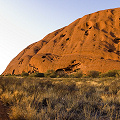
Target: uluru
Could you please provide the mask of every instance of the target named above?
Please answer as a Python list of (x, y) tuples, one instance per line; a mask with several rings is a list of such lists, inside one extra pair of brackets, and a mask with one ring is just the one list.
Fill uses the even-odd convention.
[(3, 73), (3, 75), (10, 74), (20, 74), (24, 71), (28, 73), (41, 72), (43, 73), (47, 71), (52, 69), (56, 71), (63, 71), (71, 73), (77, 70), (81, 70), (84, 73), (91, 70), (95, 70), (103, 73), (109, 70), (114, 70), (112, 69), (120, 70), (120, 8), (114, 8), (116, 9), (111, 9), (103, 10), (83, 16), (83, 17), (76, 20), (67, 26), (66, 26), (51, 33), (46, 36), (41, 40), (30, 45), (20, 52), (9, 64), (6, 69)]

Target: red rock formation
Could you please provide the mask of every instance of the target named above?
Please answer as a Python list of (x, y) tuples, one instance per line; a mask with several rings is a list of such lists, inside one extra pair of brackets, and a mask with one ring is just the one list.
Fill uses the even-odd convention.
[(66, 71), (72, 72), (76, 70), (77, 69), (81, 69), (84, 73), (90, 70), (96, 70), (101, 72), (105, 72), (109, 70), (116, 69), (120, 69), (120, 15), (120, 8), (115, 8), (117, 9), (111, 9), (100, 11), (90, 14), (78, 19), (69, 25), (65, 27), (55, 31), (49, 34), (41, 40), (37, 42), (32, 44), (26, 48), (15, 57), (10, 63), (7, 67), (3, 74), (19, 74), (23, 71), (30, 73), (38, 71), (41, 72), (46, 72), (47, 70), (54, 69), (54, 70), (63, 69)]

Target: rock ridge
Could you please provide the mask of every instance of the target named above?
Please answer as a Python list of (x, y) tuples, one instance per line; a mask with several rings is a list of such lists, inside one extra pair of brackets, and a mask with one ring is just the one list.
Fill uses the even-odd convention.
[(86, 15), (81, 18), (79, 18), (67, 26), (57, 30), (51, 33), (46, 36), (41, 40), (32, 44), (27, 47), (16, 56), (9, 64), (6, 69), (3, 73), (3, 75), (9, 74), (20, 74), (24, 71), (29, 73), (40, 72), (45, 72), (48, 70), (52, 69), (57, 71), (59, 70), (63, 70), (66, 72), (73, 72), (79, 69), (83, 71), (85, 73), (90, 70), (96, 70), (101, 72), (105, 72), (109, 70), (118, 69), (116, 70), (120, 69), (120, 15), (120, 8), (115, 8), (113, 9), (109, 9), (100, 11), (90, 14)]

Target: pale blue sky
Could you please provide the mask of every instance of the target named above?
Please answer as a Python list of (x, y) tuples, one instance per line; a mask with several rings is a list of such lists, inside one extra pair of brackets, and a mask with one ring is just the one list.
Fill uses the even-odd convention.
[(92, 13), (101, 10), (120, 7), (120, 0), (0, 0), (0, 74), (3, 72), (11, 60), (22, 50), (30, 44), (31, 44), (41, 39), (46, 35), (51, 32), (62, 27), (66, 26), (75, 20), (84, 16), (84, 15)]

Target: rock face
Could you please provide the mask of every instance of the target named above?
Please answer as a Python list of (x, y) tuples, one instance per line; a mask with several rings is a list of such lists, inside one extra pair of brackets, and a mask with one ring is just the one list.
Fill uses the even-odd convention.
[(19, 74), (23, 71), (30, 73), (37, 72), (37, 71), (41, 72), (45, 72), (52, 69), (54, 70), (61, 71), (72, 72), (78, 69), (80, 69), (85, 73), (90, 70), (96, 70), (101, 72), (105, 72), (109, 70), (118, 69), (120, 69), (120, 8), (114, 8), (116, 9), (111, 9), (100, 11), (90, 14), (78, 19), (69, 25), (65, 27), (55, 31), (49, 34), (41, 40), (37, 42), (30, 45), (18, 54), (9, 64), (6, 69), (3, 73), (4, 75), (9, 73), (12, 74)]

